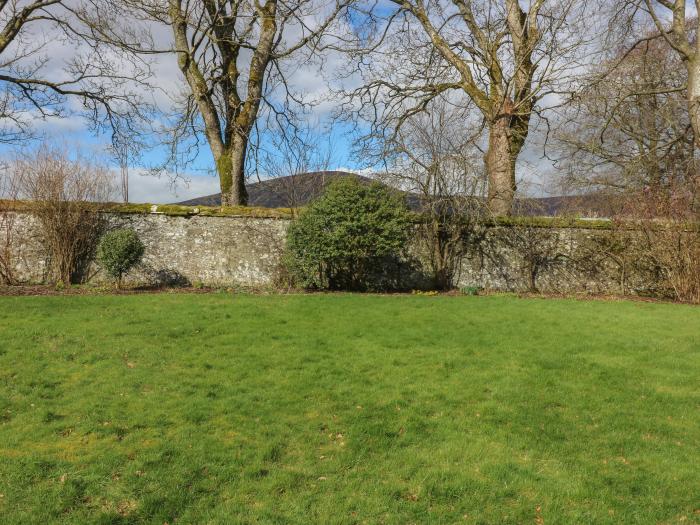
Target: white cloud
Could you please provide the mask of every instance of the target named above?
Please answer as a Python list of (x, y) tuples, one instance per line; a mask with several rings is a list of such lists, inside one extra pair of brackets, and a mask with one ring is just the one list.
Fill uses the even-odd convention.
[(148, 203), (161, 204), (172, 203), (212, 194), (219, 192), (219, 183), (217, 178), (213, 176), (193, 176), (187, 180), (178, 179), (174, 183), (171, 178), (166, 175), (159, 177), (132, 171), (129, 175), (129, 201), (135, 203)]

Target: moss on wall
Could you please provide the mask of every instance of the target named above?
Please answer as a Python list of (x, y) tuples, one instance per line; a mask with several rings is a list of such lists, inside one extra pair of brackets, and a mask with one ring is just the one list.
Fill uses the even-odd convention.
[[(275, 208), (247, 207), (243, 206), (231, 207), (186, 206), (165, 204), (152, 204), (146, 203), (140, 204), (98, 203), (94, 205), (96, 211), (114, 213), (137, 214), (161, 214), (169, 216), (183, 216), (240, 217), (271, 218), (286, 219), (292, 218), (292, 210), (287, 208)], [(21, 212), (31, 212), (33, 203), (26, 201), (0, 201), (0, 209)]]
[(116, 213), (128, 213), (147, 214), (151, 213), (162, 214), (170, 216), (188, 216), (235, 217), (276, 218), (287, 219), (292, 217), (292, 210), (287, 208), (269, 208), (240, 206), (228, 207), (222, 207), (167, 205), (137, 204), (113, 204), (105, 205), (101, 210)]
[(500, 217), (492, 220), (491, 223), (498, 226), (515, 226), (545, 228), (565, 228), (588, 229), (611, 229), (614, 224), (612, 220), (608, 219), (586, 219), (571, 217), (521, 217), (516, 216), (512, 217)]

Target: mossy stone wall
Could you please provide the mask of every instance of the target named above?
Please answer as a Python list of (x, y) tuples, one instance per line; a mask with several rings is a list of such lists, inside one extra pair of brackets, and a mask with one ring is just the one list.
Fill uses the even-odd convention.
[[(291, 216), (291, 211), (248, 208), (198, 208), (144, 204), (140, 205), (101, 205), (101, 212), (107, 215), (109, 228), (134, 228), (146, 247), (142, 265), (128, 276), (127, 281), (149, 284), (200, 284), (208, 286), (265, 286), (273, 284), (278, 276), (286, 232)], [(602, 257), (599, 247), (615, 234), (606, 221), (570, 221), (546, 219), (519, 219), (489, 225), (479, 240), (470, 246), (458, 276), (458, 286), (507, 291), (538, 290), (543, 292), (628, 293), (646, 293), (644, 280), (621, 268), (614, 258)], [(40, 229), (27, 205), (17, 206), (15, 257), (16, 274), (23, 281), (36, 283), (45, 281), (48, 260), (40, 240)], [(419, 266), (413, 273), (399, 276), (407, 289), (430, 287), (429, 273)], [(91, 282), (105, 282), (108, 278), (94, 262), (88, 276)], [(412, 252), (419, 254), (420, 250), (414, 246)], [(619, 277), (626, 272), (625, 283)]]

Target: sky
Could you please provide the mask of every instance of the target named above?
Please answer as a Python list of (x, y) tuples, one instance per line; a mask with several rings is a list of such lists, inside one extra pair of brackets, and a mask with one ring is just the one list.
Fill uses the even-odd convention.
[[(327, 169), (354, 171), (365, 168), (361, 160), (352, 157), (352, 139), (347, 125), (340, 125), (330, 128), (332, 114), (338, 104), (324, 78), (329, 77), (346, 63), (347, 57), (337, 52), (327, 54), (323, 75), (315, 64), (303, 63), (290, 70), (289, 83), (294, 90), (317, 102), (307, 117), (320, 139), (319, 144), (329, 152)], [(195, 161), (179, 170), (177, 178), (170, 172), (163, 172), (156, 177), (143, 167), (157, 164), (165, 157), (165, 147), (156, 147), (145, 153), (140, 163), (129, 167), (130, 202), (168, 203), (219, 192), (218, 180), (213, 172), (212, 157), (205, 142)], [(84, 120), (77, 115), (66, 118), (38, 120), (34, 123), (36, 131), (42, 139), (58, 144), (77, 145), (90, 151), (104, 152), (109, 142), (108, 135), (96, 136), (90, 133)], [(521, 153), (517, 175), (520, 189), (531, 195), (543, 195), (548, 177), (554, 171), (551, 163), (543, 158), (541, 141), (536, 130)], [(164, 111), (171, 107), (172, 97), (183, 90), (184, 81), (173, 53), (151, 56), (158, 89), (142, 94)], [(26, 36), (31, 41), (46, 41), (47, 46), (40, 54), (47, 59), (42, 73), (49, 78), (61, 78), (66, 62), (76, 51), (74, 43), (63, 41), (47, 27), (39, 22)], [(152, 26), (156, 42), (165, 43), (170, 41), (170, 30), (165, 26)], [(6, 146), (0, 146), (0, 153), (10, 157), (13, 151)], [(260, 171), (256, 177), (265, 178), (267, 174)], [(76, 99), (69, 103), (76, 105)]]

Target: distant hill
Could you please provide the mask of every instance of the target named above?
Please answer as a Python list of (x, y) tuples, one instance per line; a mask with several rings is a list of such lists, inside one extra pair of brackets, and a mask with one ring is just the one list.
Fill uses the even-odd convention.
[[(341, 178), (352, 177), (367, 185), (374, 180), (351, 172), (338, 171), (315, 171), (247, 184), (249, 206), (274, 208), (301, 207), (319, 197), (330, 182)], [(514, 205), (514, 214), (525, 216), (549, 216), (572, 215), (590, 217), (608, 217), (614, 214), (616, 208), (614, 199), (598, 194), (590, 194), (578, 196), (563, 196), (536, 198), (525, 198), (517, 199)], [(176, 204), (191, 206), (221, 206), (221, 194), (214, 194), (182, 201)], [(407, 205), (414, 210), (419, 210), (421, 206), (420, 195), (407, 192)]]
[[(348, 172), (338, 171), (318, 171), (299, 174), (247, 184), (248, 202), (249, 206), (275, 208), (299, 207), (307, 204), (322, 194), (326, 186), (332, 181), (340, 178), (353, 177), (364, 183), (369, 183), (373, 181), (366, 177)], [(176, 204), (191, 206), (221, 206), (221, 193), (185, 200)]]

